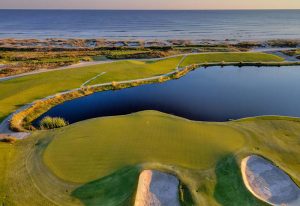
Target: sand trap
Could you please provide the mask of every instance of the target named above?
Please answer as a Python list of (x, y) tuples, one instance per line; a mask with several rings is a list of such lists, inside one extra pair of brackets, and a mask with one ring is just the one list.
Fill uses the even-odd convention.
[(179, 180), (175, 176), (160, 172), (151, 170), (144, 170), (140, 175), (135, 202), (134, 206), (180, 206), (178, 194), (179, 194), (178, 188), (179, 186)]
[(292, 180), (287, 174), (267, 160), (261, 157), (254, 155), (248, 157), (243, 160), (241, 166), (241, 170), (244, 182), (248, 190), (255, 196), (259, 199), (272, 205), (281, 206), (300, 206), (300, 189)]

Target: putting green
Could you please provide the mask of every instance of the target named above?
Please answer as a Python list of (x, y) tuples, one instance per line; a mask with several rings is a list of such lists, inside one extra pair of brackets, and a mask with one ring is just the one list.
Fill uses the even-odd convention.
[(114, 171), (128, 165), (134, 165), (147, 162), (158, 162), (162, 164), (174, 165), (199, 170), (211, 168), (221, 156), (229, 153), (233, 153), (242, 148), (246, 141), (245, 137), (241, 133), (226, 125), (221, 123), (198, 123), (152, 111), (147, 111), (126, 116), (111, 117), (94, 119), (75, 124), (60, 130), (51, 132), (54, 137), (53, 141), (49, 144), (44, 154), (44, 160), (47, 166), (58, 176), (63, 179), (73, 182), (87, 182), (109, 174)]

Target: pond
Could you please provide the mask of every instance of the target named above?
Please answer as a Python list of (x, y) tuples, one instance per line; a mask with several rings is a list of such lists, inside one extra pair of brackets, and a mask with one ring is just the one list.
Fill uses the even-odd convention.
[(236, 119), (253, 116), (270, 115), (294, 116), (300, 117), (300, 66), (280, 67), (237, 67), (233, 66), (221, 67), (217, 67), (200, 68), (188, 74), (180, 79), (158, 84), (150, 84), (137, 87), (114, 91), (99, 92), (94, 94), (69, 101), (54, 107), (37, 119), (34, 123), (35, 126), (44, 116), (62, 117), (71, 123), (97, 117), (123, 115), (145, 110), (155, 110), (193, 120), (210, 121), (227, 121), (231, 119)]

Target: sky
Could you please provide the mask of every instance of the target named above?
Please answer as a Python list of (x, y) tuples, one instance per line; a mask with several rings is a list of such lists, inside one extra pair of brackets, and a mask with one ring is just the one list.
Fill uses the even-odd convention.
[(198, 10), (205, 9), (300, 9), (300, 0), (0, 0), (0, 8), (3, 9), (200, 9)]

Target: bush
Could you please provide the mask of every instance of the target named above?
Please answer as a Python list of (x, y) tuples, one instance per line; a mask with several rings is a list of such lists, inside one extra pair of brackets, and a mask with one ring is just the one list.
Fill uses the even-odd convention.
[(57, 117), (53, 117), (53, 118), (48, 116), (46, 117), (44, 117), (40, 122), (40, 128), (43, 129), (51, 129), (63, 127), (69, 124), (68, 123), (68, 122), (63, 119), (64, 118)]

